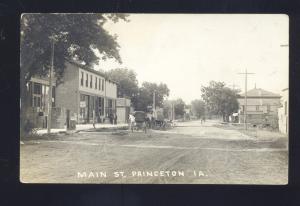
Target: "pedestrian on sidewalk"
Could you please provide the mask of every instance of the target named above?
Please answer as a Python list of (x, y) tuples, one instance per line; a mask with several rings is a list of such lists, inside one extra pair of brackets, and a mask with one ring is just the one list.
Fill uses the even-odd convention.
[(95, 129), (95, 110), (93, 110), (93, 126)]
[(114, 122), (116, 126), (117, 124), (117, 114), (115, 112), (114, 117)]
[(109, 115), (110, 124), (113, 124), (113, 114), (111, 112)]

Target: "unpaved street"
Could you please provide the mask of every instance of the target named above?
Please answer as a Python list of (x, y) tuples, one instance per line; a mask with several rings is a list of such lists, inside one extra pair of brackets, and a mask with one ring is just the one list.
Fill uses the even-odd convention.
[(166, 131), (150, 130), (145, 134), (139, 131), (131, 133), (125, 130), (100, 132), (96, 131), (86, 131), (73, 134), (50, 137), (42, 137), (23, 141), (25, 144), (20, 146), (20, 178), (22, 182), (55, 183), (144, 183), (215, 184), (287, 184), (288, 162), (287, 137), (275, 132), (256, 131), (253, 136), (231, 127), (216, 127), (215, 122), (209, 121), (202, 124), (198, 121), (190, 122), (178, 123), (176, 127)]

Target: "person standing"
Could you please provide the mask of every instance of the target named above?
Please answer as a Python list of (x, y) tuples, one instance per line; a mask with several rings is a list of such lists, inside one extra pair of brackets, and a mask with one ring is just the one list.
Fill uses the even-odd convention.
[(95, 110), (93, 110), (93, 126), (95, 129)]
[(135, 123), (135, 118), (131, 113), (129, 116), (129, 128), (133, 133), (133, 127)]
[(117, 114), (115, 112), (114, 117), (114, 122), (116, 126), (117, 124)]

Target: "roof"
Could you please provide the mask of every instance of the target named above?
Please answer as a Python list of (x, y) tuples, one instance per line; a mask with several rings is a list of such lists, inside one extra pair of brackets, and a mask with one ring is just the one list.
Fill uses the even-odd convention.
[[(249, 98), (253, 97), (251, 98), (278, 98), (282, 97), (278, 94), (273, 93), (262, 89), (260, 88), (254, 88), (254, 89), (247, 91), (247, 97)], [(239, 95), (241, 96), (239, 97), (244, 97), (245, 95), (245, 93), (243, 93)]]
[(71, 60), (67, 59), (68, 62), (76, 66), (80, 67), (80, 68), (93, 73), (99, 75), (103, 77), (108, 81), (114, 83), (118, 85), (118, 82), (115, 81), (110, 79), (111, 78), (108, 78), (106, 74), (102, 72), (92, 69), (89, 67), (85, 65), (81, 64), (78, 62), (74, 60)]

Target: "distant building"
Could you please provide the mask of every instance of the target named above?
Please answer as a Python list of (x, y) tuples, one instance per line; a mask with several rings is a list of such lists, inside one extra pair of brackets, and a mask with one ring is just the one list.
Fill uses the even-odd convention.
[(281, 100), (281, 106), (282, 107), (278, 108), (278, 117), (279, 131), (283, 133), (288, 134), (289, 128), (289, 90), (290, 89), (286, 88), (282, 90), (282, 96), (280, 102)]
[[(259, 125), (263, 124), (272, 126), (277, 128), (278, 126), (278, 108), (280, 105), (280, 101), (281, 95), (277, 94), (264, 90), (260, 88), (255, 88), (253, 89), (248, 91), (247, 94), (247, 123), (249, 123), (255, 125)], [(239, 111), (239, 119), (240, 123), (244, 123), (245, 113), (245, 95), (244, 93), (239, 95), (238, 101), (240, 106)]]

